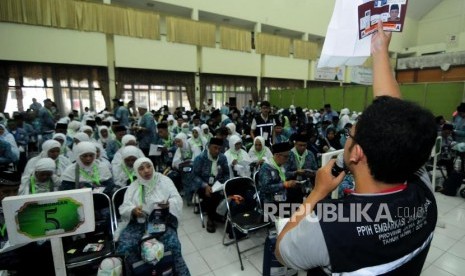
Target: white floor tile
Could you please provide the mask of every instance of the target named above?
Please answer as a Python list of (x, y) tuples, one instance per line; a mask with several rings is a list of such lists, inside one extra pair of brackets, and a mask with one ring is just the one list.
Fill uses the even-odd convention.
[(250, 264), (247, 260), (243, 260), (244, 270), (242, 271), (240, 267), (240, 262), (238, 261), (235, 262), (223, 267), (213, 271), (215, 276), (260, 276), (261, 274), (255, 269), (253, 265)]
[(448, 273), (448, 272), (443, 270), (439, 268), (434, 265), (430, 265), (428, 268), (421, 273), (421, 276), (455, 276), (452, 274)]
[(447, 251), (453, 245), (458, 241), (443, 234), (439, 233), (435, 233), (432, 241), (432, 245), (442, 250)]
[(200, 217), (197, 215), (196, 217), (182, 221), (181, 224), (182, 229), (188, 234), (197, 232), (202, 231), (206, 231), (205, 228), (202, 228)]
[(446, 252), (433, 263), (433, 265), (454, 275), (464, 275), (465, 269), (465, 260), (454, 255)]
[[(213, 270), (218, 269), (239, 260), (236, 248), (234, 244), (229, 246), (225, 246), (222, 244), (218, 244), (211, 247), (201, 250), (200, 253), (209, 266)], [(245, 256), (242, 255), (243, 261)]]
[(442, 217), (442, 218), (446, 223), (447, 224), (451, 224), (459, 228), (465, 229), (465, 209), (459, 208), (455, 208)]
[(218, 228), (216, 233), (209, 233), (205, 230), (193, 233), (188, 234), (188, 235), (190, 239), (193, 243), (197, 250), (203, 250), (203, 249), (211, 247), (218, 244), (221, 244), (222, 240), (222, 232), (221, 234)]
[(436, 200), (439, 201), (447, 203), (455, 206), (459, 206), (459, 205), (463, 204), (463, 198), (459, 197), (455, 196), (457, 197), (446, 196), (440, 193), (435, 193)]
[(191, 276), (197, 276), (205, 274), (211, 271), (207, 264), (202, 257), (198, 252), (194, 252), (188, 255), (184, 256), (183, 256), (186, 263), (189, 269)]
[(423, 266), (422, 271), (422, 272), (426, 270), (431, 264), (430, 262), (426, 261), (425, 262)]
[[(465, 237), (465, 229), (460, 228), (451, 224), (449, 224), (444, 222), (444, 228), (442, 228), (437, 226), (435, 230), (435, 234), (438, 233), (442, 234), (451, 238), (458, 240), (460, 240)], [(442, 219), (440, 219), (439, 218), (438, 223), (442, 222)]]
[(441, 215), (443, 215), (452, 210), (456, 208), (457, 208), (456, 204), (451, 204), (450, 202), (438, 201), (437, 202), (438, 210), (438, 214)]
[(430, 247), (426, 260), (427, 262), (432, 263), (440, 257), (445, 251), (438, 248), (434, 246), (430, 246)]
[[(458, 242), (452, 246), (448, 251), (448, 253), (450, 253), (454, 255), (463, 259), (465, 259), (465, 242)], [(465, 270), (464, 273), (465, 275)]]
[(254, 253), (248, 256), (247, 257), (247, 258), (252, 265), (261, 273), (262, 273), (263, 265), (263, 253), (264, 255), (263, 248), (259, 251), (254, 252)]
[(191, 242), (190, 238), (186, 235), (182, 236), (179, 236), (180, 244), (181, 242), (182, 256), (187, 255), (193, 252), (197, 252), (197, 250), (193, 243)]

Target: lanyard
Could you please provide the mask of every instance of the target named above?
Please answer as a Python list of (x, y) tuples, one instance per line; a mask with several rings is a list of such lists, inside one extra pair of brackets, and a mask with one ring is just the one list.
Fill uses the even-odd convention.
[(171, 146), (171, 136), (169, 136), (167, 140), (163, 139), (162, 138), (165, 147), (168, 148)]
[(0, 227), (1, 236), (4, 237), (6, 228), (6, 224), (5, 222), (1, 228)]
[(134, 178), (133, 180), (135, 172), (133, 171), (130, 172), (127, 168), (126, 165), (122, 164), (123, 170), (127, 176), (128, 176), (131, 181), (131, 184), (134, 180)]
[(231, 149), (231, 152), (230, 152), (233, 158), (239, 162), (240, 161), (242, 161), (242, 153), (240, 150), (239, 153), (234, 153)]
[[(32, 175), (30, 181), (30, 190), (31, 194), (36, 194), (36, 180), (34, 175)], [(53, 191), (52, 187), (52, 183), (49, 179), (49, 190), (50, 192)]]
[(122, 147), (122, 143), (116, 139), (115, 140), (118, 146), (118, 148), (121, 148)]
[(85, 170), (79, 169), (81, 174), (87, 179), (92, 181), (94, 184), (99, 185), (100, 185), (100, 183), (99, 172), (97, 167), (94, 163), (93, 168), (93, 170), (92, 175), (89, 175)]
[(281, 167), (278, 166), (275, 161), (273, 157), (271, 160), (271, 164), (276, 170), (277, 168), (281, 181), (283, 181), (284, 182), (286, 178), (284, 173), (281, 168)]
[(307, 150), (300, 156), (296, 150), (295, 151), (295, 147), (292, 151), (296, 159), (298, 164), (297, 164), (298, 169), (302, 169), (304, 166), (307, 154)]
[(262, 160), (265, 153), (266, 152), (265, 149), (263, 149), (259, 152), (255, 151), (256, 154), (259, 161)]
[(183, 151), (181, 148), (181, 152), (182, 158), (183, 160), (190, 159), (191, 159), (192, 156), (192, 152), (189, 150)]
[[(141, 205), (142, 205), (146, 203), (145, 198), (146, 197), (145, 188), (143, 184), (140, 184), (139, 188), (140, 204)], [(154, 177), (150, 183), (150, 190), (153, 190), (153, 188), (155, 185), (157, 181), (157, 177)]]
[(212, 160), (211, 171), (211, 175), (216, 177), (218, 173), (217, 164), (217, 160)]

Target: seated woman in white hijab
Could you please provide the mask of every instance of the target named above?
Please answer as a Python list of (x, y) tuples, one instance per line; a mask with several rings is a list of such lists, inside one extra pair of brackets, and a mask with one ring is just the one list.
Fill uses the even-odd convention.
[(227, 140), (229, 141), (230, 138), (234, 135), (240, 138), (241, 138), (241, 135), (237, 132), (236, 131), (236, 125), (233, 123), (228, 123), (226, 126), (227, 129), (228, 127), (228, 133)]
[(118, 166), (112, 166), (112, 170), (114, 178), (115, 185), (119, 187), (124, 187), (135, 181), (136, 177), (135, 170), (134, 172), (133, 166), (134, 162), (139, 158), (144, 157), (140, 149), (132, 145), (128, 145), (122, 149), (121, 153), (122, 161)]
[[(112, 166), (116, 166), (116, 167), (120, 165), (122, 161), (122, 150), (124, 147), (132, 145), (133, 146), (137, 146), (137, 139), (134, 135), (128, 134), (127, 134), (122, 137), (121, 142), (122, 146), (121, 147), (115, 154), (111, 163)], [(140, 156), (145, 156), (143, 152), (139, 149), (140, 152), (139, 153)]]
[(229, 149), (225, 153), (230, 171), (230, 176), (250, 176), (250, 169), (249, 165), (252, 161), (246, 151), (242, 149), (242, 139), (233, 134), (229, 140)]
[(97, 143), (97, 141), (94, 137), (94, 131), (92, 127), (87, 125), (83, 125), (85, 126), (81, 126), (80, 131), (81, 132), (82, 132), (86, 133), (89, 137), (90, 140), (89, 141)]
[(55, 172), (57, 176), (61, 176), (65, 170), (71, 163), (69, 159), (60, 154), (61, 148), (61, 144), (57, 141), (52, 139), (45, 141), (42, 145), (42, 152), (37, 156), (30, 159), (26, 165), (22, 176), (29, 176), (34, 169), (35, 164), (42, 158), (50, 158), (54, 160), (56, 165), (56, 170)]
[(20, 155), (19, 149), (17, 145), (16, 141), (14, 137), (3, 124), (0, 124), (0, 138), (2, 138), (6, 141), (11, 145), (11, 150), (13, 154), (16, 158), (16, 160), (18, 160)]
[(201, 131), (200, 136), (204, 138), (207, 143), (209, 142), (211, 137), (213, 137), (212, 133), (211, 133), (208, 125), (206, 124), (202, 124), (201, 127)]
[(261, 136), (256, 136), (254, 140), (254, 144), (253, 145), (250, 149), (248, 153), (251, 160), (251, 162), (256, 162), (257, 164), (256, 170), (265, 162), (270, 161), (273, 156), (273, 155), (270, 149), (265, 145), (265, 141), (263, 137)]
[(137, 176), (137, 180), (130, 184), (125, 194), (123, 204), (119, 207), (119, 211), (122, 217), (122, 222), (119, 224), (115, 234), (115, 240), (119, 241), (115, 254), (126, 256), (126, 262), (130, 265), (140, 260), (140, 255), (139, 242), (146, 233), (147, 229), (145, 221), (155, 208), (166, 208), (168, 209), (164, 218), (166, 231), (161, 236), (156, 238), (159, 242), (163, 243), (165, 251), (171, 251), (173, 256), (176, 275), (190, 275), (189, 271), (183, 259), (181, 252), (181, 246), (177, 234), (178, 223), (181, 218), (182, 208), (183, 202), (172, 181), (166, 176), (156, 172), (150, 159), (144, 157), (136, 160), (134, 167)]
[(106, 149), (106, 146), (109, 139), (110, 141), (110, 136), (108, 127), (104, 125), (100, 126), (99, 125), (98, 130), (99, 138), (97, 142), (102, 145), (103, 148)]
[[(200, 135), (201, 131), (202, 130), (198, 127), (194, 127), (192, 130), (192, 136), (187, 141), (190, 145), (191, 149), (198, 149), (200, 153), (201, 152), (206, 148), (207, 140), (206, 142), (205, 138)], [(193, 161), (196, 158), (192, 158)]]
[(18, 191), (18, 195), (23, 195), (40, 193), (57, 191), (59, 187), (60, 182), (58, 177), (55, 173), (56, 168), (54, 159), (49, 158), (41, 158), (35, 165), (33, 170), (31, 174), (27, 176), (22, 177), (20, 186)]
[[(115, 185), (114, 184), (111, 172), (109, 167), (95, 161), (96, 159), (96, 146), (91, 142), (81, 142), (75, 146), (74, 152), (76, 156), (76, 162), (67, 167), (61, 177), (61, 183), (60, 190), (69, 190), (83, 188), (89, 188), (96, 189), (100, 192), (103, 192), (110, 195), (113, 191)], [(78, 183), (75, 183), (77, 179)]]
[(66, 142), (66, 135), (65, 135), (61, 133), (57, 133), (53, 135), (53, 139), (57, 141), (61, 144), (60, 154), (68, 158), (71, 163), (75, 161), (75, 158), (73, 153), (71, 149), (68, 147), (67, 146), (65, 142)]
[(92, 142), (97, 145), (100, 149), (100, 158), (108, 159), (106, 152), (102, 145), (94, 138), (94, 132), (92, 127), (87, 125), (81, 127), (81, 132), (82, 132), (88, 135), (89, 139), (88, 141)]
[(182, 123), (181, 126), (181, 133), (183, 133), (189, 138), (191, 136), (190, 127), (189, 129), (189, 124), (185, 122), (186, 123)]
[(180, 133), (175, 136), (175, 138), (174, 142), (177, 147), (176, 151), (173, 158), (172, 167), (176, 169), (182, 169), (178, 166), (183, 163), (187, 161), (192, 161), (202, 152), (197, 148), (192, 149), (190, 145), (187, 141), (187, 137), (185, 133)]

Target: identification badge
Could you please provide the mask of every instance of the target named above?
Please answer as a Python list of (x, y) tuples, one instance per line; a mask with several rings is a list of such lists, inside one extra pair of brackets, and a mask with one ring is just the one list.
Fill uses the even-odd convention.
[(209, 179), (208, 184), (211, 185), (214, 183), (215, 177), (211, 176)]
[(172, 152), (168, 152), (168, 156), (169, 158), (173, 158), (173, 153)]
[(282, 202), (286, 201), (287, 197), (286, 197), (285, 193), (276, 193), (274, 196), (274, 200), (277, 202)]
[(148, 234), (155, 234), (162, 233), (166, 231), (166, 225), (164, 224), (151, 224), (151, 222), (148, 226), (147, 230)]
[(267, 132), (263, 132), (263, 136), (264, 140), (267, 140), (268, 138), (269, 133)]

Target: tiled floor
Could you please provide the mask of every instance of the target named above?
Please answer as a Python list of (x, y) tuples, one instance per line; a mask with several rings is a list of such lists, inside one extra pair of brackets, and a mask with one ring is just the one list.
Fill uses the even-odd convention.
[[(248, 275), (253, 276), (262, 274), (263, 246), (255, 248), (243, 254), (244, 272), (240, 268), (239, 259), (234, 245), (222, 246), (223, 225), (217, 225), (217, 232), (213, 234), (208, 233), (201, 226), (199, 215), (194, 214), (191, 207), (185, 205), (179, 233), (183, 254), (192, 276), (203, 275), (209, 276), (213, 275), (220, 276)], [(465, 275), (465, 199), (458, 197), (449, 197), (436, 193), (439, 212), (439, 218), (433, 241), (427, 259), (423, 268), (422, 276), (429, 276), (454, 275), (458, 276)], [(259, 232), (239, 243), (241, 250), (263, 243), (265, 238), (265, 232)], [(307, 275), (302, 272), (298, 275)]]

